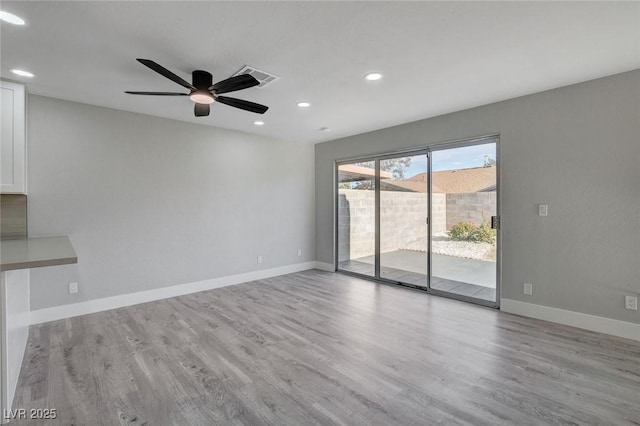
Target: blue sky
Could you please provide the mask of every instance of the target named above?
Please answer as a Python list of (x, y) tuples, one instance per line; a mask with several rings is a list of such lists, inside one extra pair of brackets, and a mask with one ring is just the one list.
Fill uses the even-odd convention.
[[(484, 165), (485, 155), (496, 159), (496, 146), (494, 142), (488, 144), (476, 145), (472, 146), (432, 152), (433, 159), (432, 160), (433, 171), (438, 171), (478, 167)], [(427, 167), (425, 155), (413, 157), (412, 164), (405, 173), (405, 177), (408, 178), (417, 174), (426, 172)]]

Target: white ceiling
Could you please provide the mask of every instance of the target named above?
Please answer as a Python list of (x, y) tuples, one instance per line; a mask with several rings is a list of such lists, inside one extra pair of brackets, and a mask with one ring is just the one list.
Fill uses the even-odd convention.
[[(30, 93), (311, 143), (334, 139), (640, 68), (640, 2), (195, 2), (2, 2), (1, 8), (26, 18), (30, 25), (22, 28), (1, 24), (1, 77), (27, 82)], [(193, 69), (204, 69), (214, 73), (214, 82), (228, 77), (247, 64), (277, 75), (282, 79), (264, 88), (253, 88), (228, 95), (268, 105), (271, 109), (263, 116), (214, 103), (210, 117), (194, 118), (192, 103), (187, 98), (130, 96), (124, 90), (155, 91), (179, 91), (183, 89), (135, 61), (136, 57), (152, 59), (189, 81)], [(11, 68), (24, 68), (37, 75), (28, 81), (9, 72)], [(363, 75), (370, 71), (381, 71), (385, 79), (374, 83), (364, 81)], [(299, 109), (296, 101), (309, 100), (312, 108)], [(267, 125), (255, 127), (252, 121), (262, 118)], [(318, 131), (324, 126), (331, 128), (330, 132)]]

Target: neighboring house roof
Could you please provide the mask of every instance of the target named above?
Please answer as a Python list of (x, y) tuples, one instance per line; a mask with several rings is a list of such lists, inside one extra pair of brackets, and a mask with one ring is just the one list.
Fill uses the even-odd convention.
[(454, 170), (441, 171), (432, 173), (433, 187), (440, 190), (433, 192), (448, 193), (464, 193), (485, 191), (492, 186), (496, 185), (497, 174), (495, 165), (490, 167), (482, 167)]
[(489, 187), (478, 190), (478, 192), (493, 192), (497, 190), (497, 184), (492, 184), (494, 185), (490, 185)]
[(381, 190), (385, 191), (406, 192), (416, 192), (427, 193), (427, 186), (426, 182), (418, 182), (407, 180), (381, 180), (380, 184)]
[[(433, 177), (432, 188), (434, 193), (458, 193), (481, 192), (496, 191), (496, 169), (493, 165), (492, 167), (481, 167), (464, 169), (433, 172)], [(399, 191), (422, 192), (427, 192), (427, 173), (420, 173), (406, 180), (397, 181), (387, 180), (381, 182), (381, 189), (389, 188), (391, 190)]]
[[(496, 191), (496, 166), (491, 166), (433, 172), (432, 188), (434, 193), (454, 193), (487, 192)], [(392, 172), (381, 171), (381, 189), (385, 190), (405, 192), (427, 192), (427, 173), (420, 173), (405, 180), (394, 180)], [(376, 171), (372, 168), (347, 164), (339, 166), (338, 171), (339, 182), (350, 182), (374, 179)]]

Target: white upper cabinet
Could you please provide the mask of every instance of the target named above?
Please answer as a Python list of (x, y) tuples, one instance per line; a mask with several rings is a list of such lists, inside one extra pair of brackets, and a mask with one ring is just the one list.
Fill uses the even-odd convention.
[(16, 83), (0, 80), (0, 119), (1, 123), (0, 143), (1, 147), (0, 154), (0, 193), (26, 194), (27, 189), (26, 182), (26, 95), (25, 86)]

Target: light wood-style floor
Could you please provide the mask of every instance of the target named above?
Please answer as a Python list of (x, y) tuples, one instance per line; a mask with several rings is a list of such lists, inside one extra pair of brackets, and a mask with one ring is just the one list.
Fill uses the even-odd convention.
[(241, 425), (331, 425), (546, 425), (640, 425), (640, 343), (508, 314), (399, 287), (375, 283), (344, 275), (313, 270), (36, 326), (32, 330), (13, 408), (57, 408), (58, 419), (41, 424), (88, 425)]

